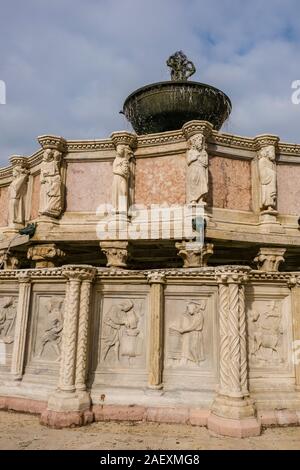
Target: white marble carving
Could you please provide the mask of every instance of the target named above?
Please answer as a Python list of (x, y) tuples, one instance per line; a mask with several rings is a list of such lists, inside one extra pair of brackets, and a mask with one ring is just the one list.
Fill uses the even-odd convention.
[(284, 362), (282, 344), (282, 338), (284, 334), (284, 326), (282, 316), (282, 306), (280, 300), (271, 300), (264, 303), (258, 307), (258, 304), (249, 314), (249, 324), (250, 360), (254, 362), (262, 365), (266, 363), (271, 364), (278, 364)]
[(112, 205), (116, 213), (122, 212), (127, 214), (129, 202), (129, 189), (130, 167), (130, 161), (134, 155), (132, 150), (129, 145), (122, 144), (118, 144), (116, 148), (116, 155), (113, 164), (113, 174), (112, 197)]
[(186, 156), (187, 162), (186, 188), (187, 202), (195, 204), (205, 202), (205, 198), (208, 192), (208, 153), (207, 153), (204, 135), (200, 134), (194, 134), (188, 141), (188, 148)]
[(259, 150), (258, 155), (258, 163), (259, 177), (261, 189), (261, 199), (260, 204), (261, 210), (273, 211), (276, 210), (277, 196), (276, 164), (275, 163), (275, 148), (273, 145), (269, 145)]
[(38, 357), (41, 358), (46, 354), (46, 349), (51, 348), (58, 361), (61, 353), (61, 338), (63, 326), (63, 300), (58, 298), (52, 297), (54, 298), (50, 298), (46, 304), (46, 326), (43, 334), (41, 338), (41, 342), (40, 349), (38, 353)]
[(62, 155), (60, 151), (48, 148), (44, 151), (41, 169), (41, 181), (40, 204), (40, 214), (52, 217), (59, 217), (62, 211), (62, 183), (60, 171), (60, 167)]
[(203, 337), (204, 315), (207, 303), (206, 300), (200, 300), (198, 301), (191, 301), (187, 303), (186, 308), (178, 322), (170, 325), (169, 330), (169, 343), (168, 354), (170, 365), (193, 366), (199, 366), (201, 362), (205, 360), (204, 342)]
[(13, 343), (14, 339), (14, 329), (16, 313), (17, 306), (16, 297), (7, 296), (0, 299), (0, 342), (7, 344)]
[(129, 366), (135, 358), (141, 355), (142, 343), (142, 336), (140, 322), (142, 315), (141, 308), (137, 308), (131, 300), (124, 299), (115, 304), (112, 305), (104, 315), (102, 326), (102, 331), (101, 335), (102, 341), (102, 361), (105, 363), (109, 363), (120, 364), (124, 358)]
[(27, 163), (25, 157), (18, 157), (16, 156), (11, 158), (11, 161), (13, 165), (13, 179), (9, 187), (9, 204), (8, 219), (9, 225), (18, 224), (24, 225), (25, 219), (25, 200), (27, 189), (28, 176), (29, 172), (27, 169)]

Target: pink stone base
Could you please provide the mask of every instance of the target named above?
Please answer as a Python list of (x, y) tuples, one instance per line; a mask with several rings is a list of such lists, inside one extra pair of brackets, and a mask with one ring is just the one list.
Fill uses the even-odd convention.
[(267, 410), (258, 412), (258, 418), (262, 426), (285, 426), (300, 425), (300, 412), (291, 410), (283, 409), (285, 410)]
[(60, 412), (45, 410), (40, 417), (40, 423), (48, 426), (52, 428), (60, 429), (69, 427), (82, 426), (90, 423), (94, 421), (94, 416), (92, 411), (88, 410), (81, 412)]
[(246, 418), (238, 420), (219, 417), (212, 413), (206, 409), (202, 409), (183, 407), (147, 407), (135, 405), (130, 406), (126, 405), (94, 405), (90, 410), (70, 412), (60, 412), (52, 411), (47, 409), (47, 402), (23, 398), (13, 397), (0, 397), (0, 409), (41, 415), (40, 420), (41, 424), (58, 429), (69, 427), (82, 426), (97, 421), (155, 422), (160, 423), (187, 424), (197, 426), (207, 426), (208, 430), (216, 434), (240, 438), (245, 437), (256, 436), (260, 434), (261, 426), (287, 426), (300, 425), (300, 411), (288, 410), (267, 410), (259, 411), (256, 418)]
[(0, 409), (5, 410), (21, 412), (32, 414), (41, 414), (47, 407), (47, 402), (29, 399), (13, 397), (0, 397)]
[(207, 426), (209, 431), (219, 435), (240, 438), (244, 438), (248, 437), (259, 436), (261, 432), (261, 426), (256, 418), (232, 419), (220, 417), (215, 415), (216, 414), (211, 413), (208, 418)]

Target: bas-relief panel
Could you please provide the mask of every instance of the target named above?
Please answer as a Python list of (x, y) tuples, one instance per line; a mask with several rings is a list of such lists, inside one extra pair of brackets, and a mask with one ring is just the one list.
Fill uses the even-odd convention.
[(8, 187), (0, 187), (0, 226), (6, 226), (8, 223)]
[(277, 175), (278, 197), (278, 210), (281, 214), (294, 215), (299, 216), (300, 212), (300, 165), (291, 165), (293, 164), (285, 165), (281, 164), (277, 166)]
[(185, 204), (185, 187), (186, 165), (185, 155), (175, 155), (171, 156), (161, 157), (138, 158), (136, 161), (135, 188), (135, 204), (143, 204), (147, 206), (153, 204), (177, 204), (181, 205)]
[(64, 295), (58, 294), (49, 295), (42, 293), (34, 293), (30, 318), (30, 324), (26, 366), (25, 373), (42, 374), (47, 374), (48, 369), (58, 369), (61, 353), (61, 345), (63, 324), (64, 304)]
[(100, 204), (111, 204), (112, 172), (112, 162), (73, 162), (68, 164), (67, 168), (66, 189), (66, 211), (91, 212), (96, 211)]
[(254, 292), (248, 294), (246, 299), (248, 334), (248, 349), (250, 372), (255, 371), (259, 374), (260, 370), (265, 374), (270, 372), (273, 376), (285, 374), (289, 375), (293, 374), (293, 369), (291, 353), (292, 343), (291, 306), (290, 294), (279, 287), (275, 286), (273, 290), (266, 288), (258, 287), (254, 288)]
[[(179, 293), (167, 291), (165, 301), (165, 329), (164, 380), (167, 386), (168, 384), (175, 385), (179, 388), (192, 388), (196, 387), (205, 389), (216, 377), (217, 373), (217, 325), (216, 312), (217, 290), (201, 290), (199, 287), (190, 292)], [(184, 373), (186, 379), (183, 384), (179, 378)], [(199, 376), (203, 376), (203, 381), (199, 382)]]
[(145, 298), (130, 296), (124, 297), (124, 293), (123, 296), (105, 296), (102, 302), (101, 324), (99, 334), (100, 340), (99, 369), (108, 369), (116, 371), (127, 369), (141, 369), (145, 368), (146, 354), (146, 333), (145, 329), (146, 305)]
[(16, 318), (17, 308), (17, 296), (8, 294), (6, 294), (0, 297), (0, 369), (2, 366), (7, 367), (10, 365), (11, 359), (14, 340), (14, 335)]
[(252, 200), (251, 193), (251, 165), (250, 161), (232, 159), (218, 156), (209, 156), (209, 192), (208, 199), (210, 204), (217, 208), (223, 208), (237, 210), (251, 211)]

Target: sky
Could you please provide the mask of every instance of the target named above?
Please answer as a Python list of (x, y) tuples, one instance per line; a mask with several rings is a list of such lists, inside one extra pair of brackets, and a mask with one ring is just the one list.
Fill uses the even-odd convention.
[(292, 103), (292, 82), (300, 79), (300, 0), (89, 0), (0, 0), (0, 80), (6, 84), (6, 104), (0, 104), (0, 166), (7, 165), (9, 157), (14, 154), (29, 155), (40, 148), (36, 139), (37, 135), (54, 134), (70, 139), (99, 139), (108, 137), (112, 131), (132, 129), (119, 112), (127, 95), (140, 86), (157, 81), (169, 80), (169, 71), (165, 63), (168, 56), (181, 49), (195, 64), (197, 71), (192, 80), (208, 83), (221, 89), (231, 98), (233, 109), (230, 118), (223, 126), (222, 131), (248, 136), (264, 133), (278, 134), (283, 141), (300, 142), (300, 106)]

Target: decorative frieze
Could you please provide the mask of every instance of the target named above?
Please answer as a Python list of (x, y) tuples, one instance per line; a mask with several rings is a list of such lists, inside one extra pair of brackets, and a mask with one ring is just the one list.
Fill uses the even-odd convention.
[(285, 261), (284, 256), (286, 249), (282, 248), (262, 247), (257, 255), (254, 260), (257, 265), (257, 269), (261, 271), (270, 272), (277, 272), (279, 269), (279, 265)]

